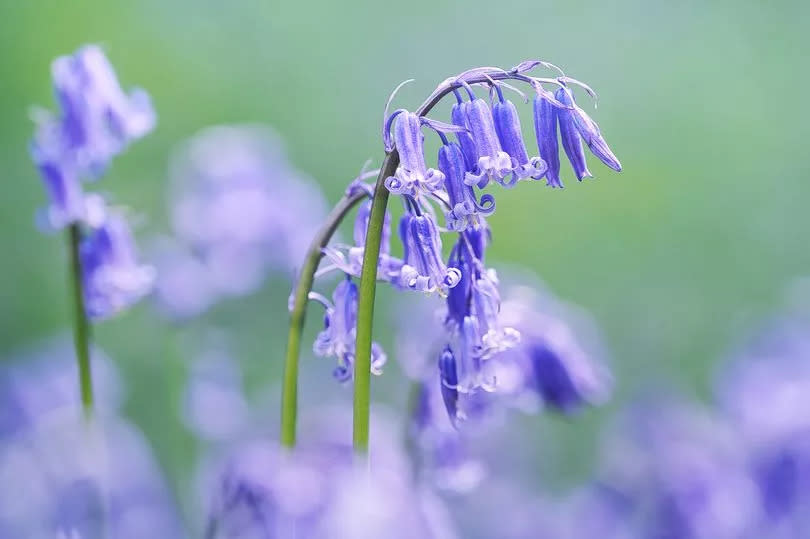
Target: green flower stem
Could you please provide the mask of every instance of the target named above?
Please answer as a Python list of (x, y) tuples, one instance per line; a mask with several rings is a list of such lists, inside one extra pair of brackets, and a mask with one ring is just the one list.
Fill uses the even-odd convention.
[(90, 325), (86, 313), (82, 280), (82, 265), (79, 251), (80, 247), (81, 231), (78, 224), (74, 224), (69, 227), (68, 234), (68, 244), (70, 256), (70, 277), (73, 299), (74, 314), (73, 319), (74, 343), (78, 367), (81, 399), (83, 411), (86, 418), (90, 419), (93, 414), (94, 401), (91, 366), (90, 361)]
[(354, 374), (353, 431), (353, 446), (356, 453), (363, 456), (368, 452), (370, 407), (370, 376), (373, 316), (379, 255), (385, 215), (389, 193), (384, 184), (385, 179), (394, 174), (399, 162), (399, 153), (394, 149), (386, 157), (377, 180), (367, 229), (359, 291)]
[(291, 310), (282, 388), (281, 433), (281, 444), (287, 448), (294, 448), (296, 441), (298, 370), (301, 340), (309, 295), (313, 285), (314, 276), (322, 257), (322, 249), (326, 247), (335, 231), (347, 214), (361, 201), (368, 197), (364, 191), (345, 195), (337, 204), (327, 218), (325, 223), (311, 243), (295, 289), (294, 302)]

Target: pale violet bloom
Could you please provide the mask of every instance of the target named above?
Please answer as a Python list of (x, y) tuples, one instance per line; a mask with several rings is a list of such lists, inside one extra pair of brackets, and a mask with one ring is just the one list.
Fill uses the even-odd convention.
[[(358, 290), (354, 282), (348, 277), (341, 281), (334, 291), (331, 302), (315, 294), (314, 298), (320, 301), (325, 306), (324, 328), (317, 337), (313, 346), (314, 354), (325, 357), (335, 357), (338, 362), (333, 374), (340, 381), (349, 381), (354, 375), (354, 367), (357, 321), (357, 312)], [(376, 343), (372, 343), (371, 362), (371, 372), (378, 375), (382, 373), (382, 368), (387, 358), (382, 348)]]
[(595, 156), (607, 166), (612, 169), (619, 172), (622, 170), (621, 163), (608, 146), (597, 124), (575, 102), (573, 95), (568, 87), (562, 87), (557, 93), (556, 98), (571, 109), (558, 109), (561, 110), (570, 111), (575, 126), (583, 140)]
[(512, 165), (512, 181), (502, 184), (508, 187), (514, 186), (517, 181), (528, 178), (539, 180), (543, 178), (547, 170), (547, 164), (539, 157), (529, 157), (523, 138), (518, 112), (514, 104), (503, 96), (500, 86), (495, 86), (498, 98), (492, 108), (495, 129), (503, 150), (509, 155)]
[(99, 228), (91, 230), (82, 240), (80, 246), (80, 254), (82, 269), (82, 284), (85, 301), (85, 307), (88, 317), (94, 320), (101, 320), (115, 315), (137, 302), (151, 290), (155, 276), (153, 267), (138, 262), (135, 244), (128, 224), (121, 214), (110, 213), (105, 221)]
[(476, 171), (467, 173), (464, 181), (469, 185), (477, 185), (482, 188), (486, 186), (491, 179), (503, 185), (503, 179), (512, 172), (512, 162), (509, 154), (503, 151), (496, 130), (490, 106), (482, 98), (476, 98), (471, 93), (469, 102), (464, 103), (463, 108), (466, 118), (466, 122), (476, 146), (478, 157)]
[(456, 268), (448, 268), (443, 260), (441, 240), (433, 218), (427, 214), (421, 215), (405, 214), (400, 224), (400, 231), (404, 248), (404, 264), (401, 269), (400, 284), (406, 288), (427, 293), (437, 292), (441, 295), (446, 296), (449, 289), (457, 285), (461, 278), (461, 272)]
[[(560, 108), (556, 110), (559, 126), (561, 139), (563, 148), (578, 180), (581, 180), (586, 177), (592, 177), (591, 173), (588, 169), (582, 141), (578, 129), (577, 129), (573, 111), (565, 108)], [(569, 90), (565, 88), (560, 88), (555, 94), (555, 99), (569, 106), (573, 106), (573, 100)]]
[(385, 132), (389, 131), (391, 123), (393, 122), (393, 142), (399, 154), (400, 162), (393, 176), (386, 179), (385, 185), (393, 194), (404, 194), (417, 197), (420, 193), (431, 192), (441, 188), (444, 180), (444, 174), (440, 171), (426, 166), (424, 155), (424, 136), (420, 130), (425, 120), (406, 110), (401, 109), (394, 112), (386, 121)]
[(534, 122), (535, 132), (540, 156), (547, 165), (546, 176), (548, 187), (563, 187), (559, 174), (560, 170), (559, 147), (557, 131), (558, 120), (556, 107), (550, 103), (548, 99), (540, 95), (536, 95), (533, 102)]
[(445, 188), (448, 195), (449, 209), (446, 213), (447, 229), (453, 231), (463, 231), (470, 227), (479, 226), (480, 216), (489, 216), (495, 211), (495, 204), (494, 197), (490, 194), (483, 195), (479, 201), (476, 197), (473, 186), (464, 182), (466, 172), (464, 156), (460, 146), (454, 143), (446, 143), (440, 147), (438, 157), (438, 166), (445, 176)]

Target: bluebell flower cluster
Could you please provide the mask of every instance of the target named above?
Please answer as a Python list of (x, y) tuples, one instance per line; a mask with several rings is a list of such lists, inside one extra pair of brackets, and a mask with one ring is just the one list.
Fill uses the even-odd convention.
[[(386, 106), (382, 131), (384, 147), (389, 152), (396, 150), (400, 159), (392, 176), (384, 179), (384, 187), (401, 199), (404, 210), (398, 228), (402, 249), (402, 259), (391, 256), (391, 217), (386, 214), (377, 277), (400, 290), (411, 290), (446, 298), (447, 311), (444, 323), (445, 345), (437, 356), (440, 381), (450, 414), (457, 413), (458, 394), (493, 390), (497, 380), (487, 373), (486, 364), (491, 357), (517, 346), (520, 341), (520, 332), (502, 321), (497, 272), (485, 264), (485, 254), (493, 236), (486, 219), (495, 212), (494, 194), (481, 192), (492, 183), (509, 188), (526, 179), (543, 180), (551, 187), (561, 187), (558, 137), (579, 181), (589, 175), (583, 148), (586, 144), (595, 156), (611, 168), (620, 172), (621, 164), (611, 152), (594, 121), (575, 103), (571, 87), (578, 85), (593, 93), (586, 85), (564, 76), (549, 79), (527, 76), (527, 72), (545, 62), (525, 62), (509, 71), (487, 68), (471, 70), (445, 81), (433, 94), (438, 99), (452, 92), (456, 100), (451, 111), (450, 124), (426, 117), (420, 108), (415, 112), (400, 108), (388, 114), (396, 89)], [(590, 375), (575, 366), (561, 364), (552, 348), (535, 347), (533, 367), (543, 373), (547, 400), (562, 408), (574, 408), (579, 400), (573, 394), (589, 391), (580, 386), (601, 382), (584, 380)], [(355, 246), (328, 246), (323, 251), (329, 263), (318, 275), (338, 269), (351, 278), (360, 276), (370, 204), (361, 206), (355, 225)], [(504, 80), (524, 81), (535, 91), (534, 116), (539, 156), (529, 156), (517, 108), (504, 94), (504, 89), (518, 90)], [(338, 378), (347, 379), (345, 353), (321, 342), (337, 342), (328, 315), (326, 327), (315, 346), (317, 354), (339, 356)], [(435, 169), (425, 159), (425, 129), (435, 133), (440, 142)], [(447, 257), (444, 252), (443, 231), (456, 235)], [(348, 189), (363, 189), (372, 197), (373, 188), (355, 179)], [(489, 100), (477, 96), (473, 85), (484, 85), (489, 91)], [(343, 341), (352, 341), (354, 328), (343, 328)], [(352, 286), (344, 284), (335, 293), (341, 295)], [(559, 87), (555, 94), (545, 89), (544, 84)], [(375, 344), (375, 357), (381, 352)]]
[(144, 136), (155, 126), (155, 115), (149, 97), (143, 90), (135, 89), (128, 94), (123, 91), (112, 67), (101, 49), (88, 44), (72, 55), (58, 58), (52, 64), (53, 85), (59, 109), (57, 114), (38, 110), (36, 131), (31, 144), (31, 156), (39, 170), (50, 202), (39, 216), (43, 228), (56, 230), (75, 225), (81, 232), (81, 254), (83, 265), (83, 284), (87, 314), (91, 319), (98, 320), (112, 316), (137, 301), (150, 290), (153, 278), (152, 269), (138, 263), (131, 233), (121, 211), (108, 206), (101, 195), (85, 192), (84, 184), (98, 179), (105, 173), (114, 157), (124, 151), (130, 143)]

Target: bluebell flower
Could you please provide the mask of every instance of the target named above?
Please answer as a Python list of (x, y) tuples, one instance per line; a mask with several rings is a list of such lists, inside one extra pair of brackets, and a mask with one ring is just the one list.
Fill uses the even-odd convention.
[(541, 157), (547, 165), (546, 175), (547, 185), (553, 187), (563, 187), (559, 176), (560, 170), (559, 150), (557, 134), (557, 108), (544, 97), (536, 95), (533, 102), (534, 124), (540, 159)]
[(394, 112), (386, 121), (386, 127), (394, 122), (394, 133), (393, 138), (395, 146), (398, 151), (400, 162), (393, 176), (386, 179), (385, 185), (393, 194), (403, 194), (413, 196), (441, 189), (444, 179), (443, 173), (433, 168), (427, 168), (424, 156), (424, 136), (420, 130), (424, 120), (412, 112), (401, 109)]
[(112, 213), (99, 228), (91, 230), (81, 241), (80, 252), (83, 273), (82, 277), (86, 311), (89, 318), (95, 320), (105, 319), (115, 315), (138, 301), (151, 290), (154, 279), (154, 271), (152, 267), (140, 264), (137, 259), (136, 248), (129, 226), (122, 216)]
[(501, 299), (498, 289), (498, 279), (493, 269), (480, 273), (471, 286), (472, 310), (478, 324), (478, 332), (481, 337), (481, 348), (480, 353), (482, 358), (486, 359), (498, 353), (515, 347), (520, 341), (520, 332), (512, 327), (505, 327), (500, 318)]
[(456, 133), (457, 140), (464, 156), (465, 170), (469, 172), (474, 172), (477, 168), (478, 158), (478, 154), (475, 142), (468, 129), (465, 108), (466, 105), (462, 99), (458, 91), (454, 91), (458, 102), (453, 105), (451, 112), (451, 120), (452, 124), (465, 129)]
[(148, 95), (142, 90), (136, 88), (128, 95), (122, 90), (112, 67), (100, 47), (89, 45), (80, 48), (74, 55), (57, 58), (53, 63), (52, 70), (55, 92), (61, 111), (58, 120), (61, 136), (53, 141), (58, 142), (65, 158), (70, 158), (79, 171), (91, 177), (96, 177), (104, 172), (111, 158), (122, 151), (132, 141), (148, 133), (155, 126), (155, 114)]
[[(324, 328), (317, 337), (313, 346), (313, 350), (317, 355), (326, 357), (333, 356), (337, 359), (338, 364), (334, 371), (334, 376), (340, 381), (349, 381), (353, 376), (353, 367), (355, 354), (358, 290), (354, 282), (348, 277), (339, 283), (334, 292), (331, 303), (321, 300), (326, 308), (324, 320)], [(372, 343), (371, 366), (371, 373), (381, 375), (381, 370), (387, 359), (383, 349), (376, 343)]]
[(485, 187), (491, 179), (502, 184), (504, 179), (512, 170), (512, 164), (510, 156), (502, 149), (495, 127), (492, 112), (487, 102), (480, 98), (474, 98), (471, 94), (471, 101), (464, 103), (463, 108), (466, 118), (466, 124), (475, 143), (478, 157), (476, 171), (466, 173), (465, 182), (469, 185), (477, 184), (479, 188)]
[[(463, 238), (460, 238), (451, 251), (448, 261), (448, 265), (458, 269), (461, 276), (458, 284), (448, 291), (448, 295), (446, 300), (447, 310), (446, 325), (460, 327), (464, 319), (471, 311), (471, 286), (474, 279), (475, 263), (472, 252), (464, 243)], [(464, 235), (469, 237), (469, 233)]]
[(401, 269), (400, 284), (409, 289), (430, 293), (436, 292), (445, 297), (449, 290), (457, 285), (461, 278), (461, 272), (456, 268), (448, 268), (443, 261), (441, 240), (432, 217), (428, 214), (420, 215), (406, 214), (401, 221), (400, 230), (404, 247), (404, 264)]
[(441, 146), (438, 155), (438, 166), (445, 178), (445, 186), (448, 196), (450, 209), (446, 214), (447, 228), (452, 231), (463, 231), (470, 227), (476, 227), (479, 223), (479, 217), (491, 215), (495, 209), (494, 197), (488, 193), (482, 196), (480, 202), (476, 199), (473, 186), (464, 182), (466, 172), (464, 156), (460, 146), (454, 143), (449, 143)]
[(512, 102), (504, 98), (500, 87), (496, 86), (498, 100), (493, 104), (492, 111), (496, 133), (503, 149), (511, 158), (513, 180), (503, 185), (512, 186), (519, 180), (527, 178), (538, 180), (543, 178), (547, 170), (547, 164), (539, 157), (529, 158), (523, 137), (518, 112)]
[[(601, 133), (597, 124), (577, 105), (569, 88), (565, 87), (561, 87), (555, 95), (556, 99), (570, 108), (564, 109), (558, 109), (558, 114), (564, 110), (566, 113), (566, 121), (572, 121), (578, 132), (593, 154), (598, 158), (607, 166), (616, 171), (621, 171), (622, 167), (618, 159), (609, 148)], [(570, 113), (570, 120), (567, 118)]]
[[(585, 177), (593, 177), (588, 168), (582, 142), (574, 117), (574, 113), (568, 109), (561, 108), (556, 110), (562, 143), (563, 148), (566, 154), (578, 180), (582, 180)], [(555, 99), (567, 105), (572, 106), (573, 102), (570, 92), (567, 88), (561, 87), (555, 94)]]
[[(318, 271), (319, 276), (334, 269), (338, 269), (347, 274), (359, 278), (361, 274), (365, 247), (365, 240), (371, 209), (371, 199), (361, 205), (356, 216), (353, 231), (354, 245), (350, 246), (338, 244), (333, 246), (328, 246), (323, 249), (324, 255), (332, 264)], [(396, 281), (399, 277), (403, 261), (390, 255), (391, 221), (390, 212), (386, 211), (384, 219), (379, 258), (377, 278), (389, 282)]]

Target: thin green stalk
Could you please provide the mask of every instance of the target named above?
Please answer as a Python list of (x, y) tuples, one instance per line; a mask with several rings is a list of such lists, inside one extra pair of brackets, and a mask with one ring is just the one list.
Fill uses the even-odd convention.
[(345, 195), (334, 208), (327, 218), (325, 223), (311, 243), (295, 289), (293, 306), (291, 310), (282, 388), (281, 433), (281, 443), (284, 447), (291, 448), (295, 446), (296, 440), (298, 378), (298, 366), (301, 340), (309, 295), (313, 285), (314, 276), (322, 257), (322, 251), (327, 245), (338, 226), (355, 205), (367, 197), (365, 191)]
[(370, 376), (373, 316), (376, 288), (377, 270), (385, 215), (389, 193), (384, 184), (385, 179), (394, 174), (399, 162), (399, 153), (394, 149), (386, 157), (377, 180), (367, 229), (359, 291), (354, 374), (353, 431), (353, 448), (358, 455), (365, 455), (368, 451), (370, 404)]
[(80, 247), (81, 231), (78, 224), (74, 224), (69, 227), (68, 234), (68, 241), (70, 261), (70, 285), (72, 289), (74, 310), (73, 319), (74, 344), (78, 367), (81, 399), (83, 411), (86, 418), (90, 419), (93, 414), (94, 401), (91, 366), (90, 361), (90, 325), (86, 313), (82, 281), (82, 265), (79, 251)]

